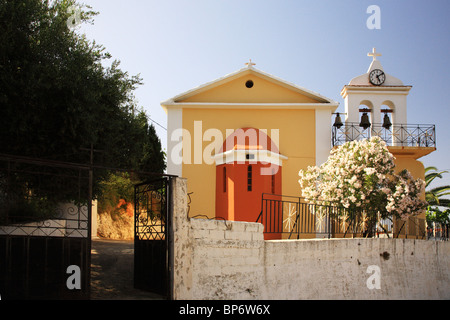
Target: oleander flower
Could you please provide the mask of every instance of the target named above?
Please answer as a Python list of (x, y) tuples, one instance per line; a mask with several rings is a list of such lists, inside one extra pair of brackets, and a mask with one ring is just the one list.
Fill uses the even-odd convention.
[(419, 197), (424, 192), (425, 182), (420, 179), (414, 179), (408, 171), (404, 170), (396, 175), (395, 171), (394, 157), (389, 151), (384, 141), (377, 137), (366, 140), (348, 142), (332, 151), (327, 161), (319, 167), (313, 166), (299, 172), (299, 183), (301, 188), (302, 196), (312, 203), (330, 205), (337, 205), (352, 209), (361, 208), (371, 215), (380, 214), (382, 218), (392, 215), (402, 219), (406, 219), (421, 212), (427, 203)]

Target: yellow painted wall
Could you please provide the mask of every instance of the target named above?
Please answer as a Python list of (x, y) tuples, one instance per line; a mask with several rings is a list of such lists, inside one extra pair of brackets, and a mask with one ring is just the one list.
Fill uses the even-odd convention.
[[(250, 73), (239, 78), (203, 92), (194, 95), (183, 100), (183, 102), (205, 102), (228, 103), (316, 103), (325, 101), (319, 101), (308, 96), (276, 84)], [(250, 89), (245, 86), (245, 84), (248, 80), (252, 80), (254, 82), (254, 86)]]
[[(194, 121), (202, 121), (202, 135), (208, 128), (215, 128), (221, 130), (224, 140), (219, 143), (220, 147), (226, 137), (226, 130), (253, 127), (259, 129), (267, 129), (267, 134), (271, 137), (271, 129), (279, 129), (279, 149), (281, 154), (290, 158), (283, 161), (282, 178), (282, 192), (286, 195), (300, 195), (298, 180), (298, 174), (299, 170), (315, 164), (315, 110), (269, 109), (260, 110), (238, 109), (200, 109), (190, 108), (183, 110), (183, 128), (188, 130), (191, 134), (191, 164), (183, 164), (183, 177), (188, 179), (188, 192), (194, 192), (191, 196), (192, 201), (190, 205), (190, 216), (205, 215), (211, 218), (215, 216), (215, 164), (209, 165), (204, 163), (200, 164), (194, 164), (194, 140), (199, 138), (194, 136)], [(202, 150), (212, 142), (204, 141), (202, 145)], [(184, 144), (183, 149), (188, 148), (188, 144)]]
[(423, 163), (413, 158), (404, 156), (401, 157), (394, 155), (396, 158), (395, 162), (396, 166), (396, 172), (400, 172), (401, 170), (406, 169), (411, 173), (413, 177), (417, 179), (419, 178), (424, 180), (425, 178), (425, 169)]

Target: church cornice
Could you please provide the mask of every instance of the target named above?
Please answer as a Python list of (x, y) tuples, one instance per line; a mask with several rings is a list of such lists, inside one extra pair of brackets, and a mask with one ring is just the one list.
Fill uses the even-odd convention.
[(166, 108), (198, 109), (209, 109), (213, 108), (220, 109), (284, 109), (303, 109), (326, 110), (330, 110), (334, 111), (338, 108), (339, 104), (338, 102), (332, 103), (225, 103), (203, 102), (165, 102), (162, 106)]
[(383, 94), (387, 93), (392, 94), (407, 95), (412, 88), (413, 87), (409, 85), (405, 86), (386, 86), (361, 85), (345, 85), (341, 91), (341, 95), (344, 99), (349, 92), (357, 92), (361, 94)]

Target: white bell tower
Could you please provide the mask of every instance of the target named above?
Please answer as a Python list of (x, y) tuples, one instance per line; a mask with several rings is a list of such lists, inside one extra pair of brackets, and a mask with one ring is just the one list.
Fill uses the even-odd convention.
[(382, 125), (385, 114), (389, 114), (393, 125), (407, 125), (407, 99), (411, 86), (405, 86), (401, 80), (386, 73), (377, 57), (381, 56), (374, 47), (372, 52), (367, 55), (373, 59), (371, 65), (366, 73), (352, 79), (349, 84), (342, 89), (341, 94), (345, 101), (346, 123), (360, 123), (362, 115), (365, 109), (370, 117), (370, 124)]

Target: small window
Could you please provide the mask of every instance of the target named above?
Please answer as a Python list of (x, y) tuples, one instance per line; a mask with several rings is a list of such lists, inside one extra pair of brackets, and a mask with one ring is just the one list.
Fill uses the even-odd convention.
[(275, 194), (275, 172), (272, 168), (271, 187), (271, 193), (274, 194)]
[(227, 180), (226, 167), (224, 167), (223, 170), (223, 192), (226, 192), (227, 190)]
[(248, 166), (247, 175), (247, 189), (248, 191), (252, 191), (252, 166), (250, 165)]
[(255, 156), (254, 154), (246, 154), (246, 160), (254, 160)]
[(251, 80), (248, 80), (245, 85), (246, 87), (250, 89), (251, 88), (253, 88), (254, 84), (255, 83)]

